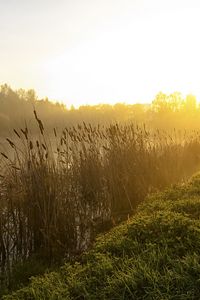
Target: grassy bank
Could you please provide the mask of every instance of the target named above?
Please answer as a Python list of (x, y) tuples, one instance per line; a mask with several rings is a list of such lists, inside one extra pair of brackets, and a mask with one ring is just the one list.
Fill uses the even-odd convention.
[(5, 296), (3, 300), (42, 299), (155, 299), (200, 299), (200, 293), (200, 176), (196, 175), (187, 184), (175, 187), (150, 197), (138, 208), (136, 215), (129, 220), (105, 234), (98, 237), (94, 246), (77, 261), (65, 265), (57, 271), (48, 273), (43, 276), (32, 278), (29, 285), (11, 295)]
[[(34, 110), (35, 121), (38, 127), (38, 135), (33, 135), (29, 127), (13, 129), (14, 140), (8, 137), (5, 141), (10, 150), (9, 152), (0, 149), (0, 273), (0, 292), (5, 288), (16, 289), (16, 282), (15, 270), (22, 275), (27, 272), (28, 276), (18, 282), (25, 283), (28, 277), (40, 274), (53, 265), (63, 264), (63, 260), (68, 260), (83, 253), (93, 242), (98, 233), (106, 231), (113, 226), (126, 219), (128, 215), (133, 215), (136, 209), (149, 193), (161, 190), (174, 184), (184, 181), (200, 168), (200, 133), (192, 131), (187, 133), (174, 130), (170, 133), (162, 131), (149, 129), (144, 125), (140, 127), (132, 123), (126, 124), (94, 125), (83, 123), (73, 127), (67, 127), (60, 131), (55, 128), (52, 132), (53, 136), (49, 136), (42, 121)], [(24, 273), (23, 268), (29, 270)], [(31, 267), (27, 267), (30, 261)]]

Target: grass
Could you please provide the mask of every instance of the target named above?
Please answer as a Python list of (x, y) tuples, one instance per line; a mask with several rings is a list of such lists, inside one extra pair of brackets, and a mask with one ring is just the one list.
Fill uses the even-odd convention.
[[(42, 122), (34, 110), (35, 121), (38, 126), (38, 136), (32, 135), (28, 127), (13, 130), (16, 139), (7, 138), (6, 142), (10, 149), (9, 153), (0, 150), (0, 243), (0, 294), (5, 294), (7, 290), (15, 290), (26, 284), (29, 277), (41, 274), (64, 262), (73, 260), (90, 247), (97, 233), (106, 231), (135, 213), (136, 208), (150, 192), (160, 190), (175, 183), (182, 181), (199, 169), (200, 163), (200, 132), (192, 131), (188, 134), (174, 130), (170, 135), (169, 132), (148, 130), (145, 125), (141, 127), (130, 123), (126, 124), (94, 125), (82, 123), (75, 126), (65, 128), (60, 132), (54, 128), (53, 137), (49, 137)], [(193, 184), (193, 193), (198, 195), (198, 184)], [(156, 211), (151, 200), (147, 203), (152, 212)]]
[(4, 300), (34, 300), (83, 299), (93, 300), (98, 299), (152, 299), (163, 300), (172, 299), (189, 300), (200, 299), (200, 175), (195, 175), (187, 184), (175, 186), (161, 193), (154, 194), (138, 207), (136, 214), (127, 221), (117, 226), (107, 233), (99, 236), (92, 248), (77, 260), (66, 264), (57, 271), (47, 273), (43, 276), (32, 277), (29, 285), (10, 295), (4, 296)]
[[(54, 136), (49, 138), (42, 121), (34, 110), (35, 121), (38, 126), (38, 136), (32, 135), (29, 128), (14, 129), (15, 141), (7, 137), (6, 142), (11, 151), (7, 153), (0, 151), (0, 165), (1, 169), (0, 180), (0, 268), (0, 290), (2, 290), (2, 283), (10, 288), (15, 287), (13, 271), (19, 265), (21, 270), (32, 263), (32, 259), (37, 257), (36, 265), (41, 260), (47, 268), (78, 255), (88, 248), (93, 241), (97, 233), (106, 230), (134, 213), (136, 208), (150, 192), (161, 189), (183, 180), (195, 172), (200, 167), (200, 133), (192, 131), (189, 133), (174, 131), (170, 134), (166, 132), (148, 130), (145, 126), (139, 127), (131, 123), (127, 124), (94, 125), (82, 123), (75, 126), (65, 128), (60, 132), (54, 128), (53, 132)], [(26, 275), (22, 281), (27, 282)], [(32, 275), (36, 274), (34, 267)]]

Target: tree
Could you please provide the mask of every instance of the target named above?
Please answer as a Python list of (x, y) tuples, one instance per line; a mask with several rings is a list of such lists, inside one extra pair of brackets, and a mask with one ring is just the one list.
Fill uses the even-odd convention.
[(187, 95), (185, 100), (184, 109), (188, 112), (195, 112), (197, 107), (197, 101), (195, 96), (190, 94), (191, 95)]

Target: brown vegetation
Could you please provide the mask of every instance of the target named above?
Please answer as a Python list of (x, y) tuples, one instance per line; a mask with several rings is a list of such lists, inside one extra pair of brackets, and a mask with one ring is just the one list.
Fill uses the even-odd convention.
[(170, 133), (162, 131), (147, 130), (145, 126), (139, 127), (133, 124), (125, 125), (113, 124), (109, 126), (100, 125), (96, 126), (84, 123), (64, 128), (60, 134), (54, 128), (54, 138), (52, 142), (47, 136), (42, 122), (34, 110), (36, 122), (39, 128), (38, 137), (30, 135), (28, 127), (20, 130), (14, 129), (15, 140), (7, 139), (7, 143), (13, 152), (9, 154), (1, 152), (0, 205), (0, 259), (1, 273), (6, 275), (7, 281), (11, 280), (11, 271), (14, 264), (23, 261), (35, 255), (51, 263), (63, 258), (72, 257), (87, 248), (97, 232), (105, 229), (132, 214), (135, 208), (149, 192), (159, 189), (182, 180), (189, 176), (200, 167), (200, 134), (194, 130), (190, 135), (175, 130)]
[[(199, 169), (200, 161), (200, 133), (196, 130), (198, 126), (200, 110), (193, 95), (183, 100), (177, 92), (168, 96), (160, 93), (151, 105), (132, 105), (118, 104), (114, 106), (104, 105), (67, 110), (64, 106), (52, 103), (47, 99), (38, 101), (34, 91), (14, 91), (5, 84), (0, 90), (0, 131), (3, 142), (0, 146), (0, 265), (1, 281), (12, 286), (13, 268), (19, 263), (23, 264), (34, 257), (48, 265), (61, 260), (71, 258), (86, 249), (99, 231), (105, 230), (131, 215), (147, 194), (183, 180)], [(191, 129), (186, 131), (178, 128), (184, 128)], [(56, 128), (63, 128), (62, 132)]]

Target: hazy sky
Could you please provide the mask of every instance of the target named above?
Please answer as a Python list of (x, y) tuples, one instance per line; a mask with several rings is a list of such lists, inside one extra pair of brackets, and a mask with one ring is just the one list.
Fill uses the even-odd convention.
[(68, 105), (92, 104), (102, 102), (149, 102), (158, 91), (169, 92), (179, 91), (184, 94), (193, 92), (200, 100), (200, 0), (64, 0), (0, 0), (0, 83), (8, 83), (14, 88), (34, 88), (40, 97), (46, 96), (63, 101)]

